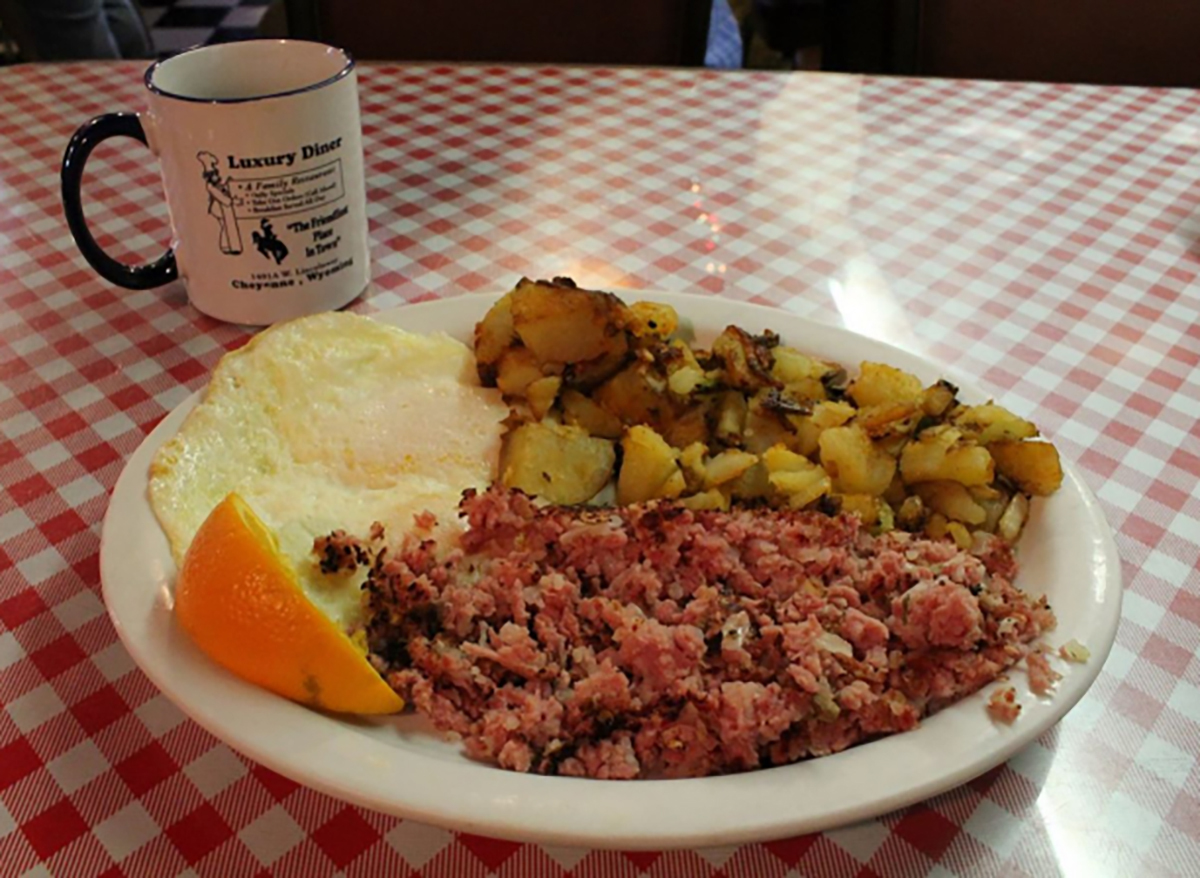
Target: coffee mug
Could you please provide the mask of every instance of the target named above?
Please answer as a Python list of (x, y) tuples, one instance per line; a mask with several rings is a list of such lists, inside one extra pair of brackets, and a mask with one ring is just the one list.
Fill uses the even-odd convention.
[[(196, 48), (155, 63), (146, 72), (147, 112), (104, 114), (79, 128), (62, 158), (62, 194), (67, 223), (84, 257), (101, 276), (119, 286), (144, 290), (183, 277), (191, 303), (203, 313), (228, 322), (263, 325), (345, 305), (365, 290), (370, 273), (360, 121), (355, 64), (345, 51), (313, 42), (262, 39)], [(159, 159), (172, 227), (172, 246), (159, 260), (147, 265), (127, 266), (102, 251), (89, 230), (81, 207), (80, 184), (88, 156), (100, 141), (121, 135), (146, 143)]]

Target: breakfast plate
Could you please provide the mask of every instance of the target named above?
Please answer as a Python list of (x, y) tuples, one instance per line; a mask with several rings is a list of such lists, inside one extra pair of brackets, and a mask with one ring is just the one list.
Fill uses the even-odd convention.
[[(1062, 718), (1094, 682), (1114, 640), (1121, 604), (1120, 569), (1115, 544), (1095, 498), (1072, 466), (1066, 463), (1064, 485), (1054, 496), (1036, 501), (1018, 553), (1023, 566), (1016, 585), (1048, 596), (1060, 623), (1049, 639), (1053, 647), (1074, 639), (1091, 650), (1087, 663), (1055, 666), (1065, 675), (1049, 698), (1030, 696), (1020, 671), (1015, 676), (1024, 710), (1011, 727), (993, 723), (985, 709), (991, 686), (925, 720), (918, 729), (854, 747), (838, 754), (782, 767), (702, 779), (609, 781), (518, 774), (471, 761), (415, 714), (376, 718), (333, 716), (302, 707), (238, 679), (205, 658), (176, 623), (173, 613), (174, 562), (147, 498), (148, 469), (156, 449), (173, 436), (201, 396), (197, 392), (167, 416), (134, 453), (116, 484), (103, 527), (100, 562), (105, 602), (118, 632), (133, 659), (166, 695), (197, 722), (237, 750), (277, 772), (330, 795), (383, 812), (479, 834), (519, 840), (625, 849), (723, 845), (816, 831), (878, 815), (955, 787), (1003, 762)], [(915, 355), (853, 333), (762, 306), (698, 296), (624, 292), (626, 300), (649, 299), (674, 306), (704, 344), (729, 324), (777, 330), (786, 342), (823, 358), (853, 365), (867, 359), (891, 363), (931, 383), (946, 372)], [(469, 343), (475, 323), (498, 297), (481, 295), (409, 306), (372, 316), (414, 332), (443, 331)], [(987, 397), (951, 375), (969, 402)]]

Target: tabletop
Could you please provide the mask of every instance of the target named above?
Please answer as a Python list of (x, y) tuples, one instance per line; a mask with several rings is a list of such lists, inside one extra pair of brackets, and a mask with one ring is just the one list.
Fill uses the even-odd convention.
[[(835, 831), (733, 848), (631, 853), (519, 844), (446, 831), (353, 807), (295, 784), (228, 749), (162, 697), (123, 651), (100, 597), (98, 540), (109, 493), (128, 456), (165, 413), (202, 385), (218, 358), (251, 334), (197, 314), (180, 284), (144, 292), (121, 291), (94, 277), (72, 244), (59, 205), (57, 165), (71, 131), (96, 113), (143, 106), (136, 64), (84, 64), (0, 69), (0, 770), (0, 871), (7, 875), (342, 874), (604, 876), (1195, 875), (1200, 861), (1200, 488), (1200, 93), (1191, 91), (741, 72), (362, 66), (360, 79), (374, 276), (356, 311), (507, 288), (521, 276), (571, 275), (584, 287), (692, 292), (761, 302), (896, 343), (963, 373), (1034, 422), (1080, 467), (1116, 534), (1125, 585), (1123, 617), (1114, 648), (1090, 694), (1058, 725), (999, 769), (915, 807)], [(154, 257), (170, 236), (155, 161), (140, 145), (119, 142), (96, 151), (85, 191), (100, 242), (132, 259)]]

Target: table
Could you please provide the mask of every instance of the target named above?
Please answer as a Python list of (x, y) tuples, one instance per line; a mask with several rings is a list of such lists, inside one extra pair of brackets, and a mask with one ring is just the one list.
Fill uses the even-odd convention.
[[(203, 383), (218, 358), (250, 335), (192, 311), (179, 285), (144, 293), (114, 289), (92, 275), (69, 239), (58, 202), (57, 164), (69, 133), (93, 113), (141, 106), (139, 67), (118, 63), (0, 69), (0, 771), (0, 871), (10, 875), (345, 874), (603, 876), (1195, 875), (1200, 861), (1200, 574), (1200, 368), (1200, 93), (1186, 91), (699, 71), (365, 67), (360, 73), (375, 281), (356, 311), (509, 287), (519, 276), (571, 275), (586, 286), (698, 292), (764, 302), (912, 348), (970, 376), (1041, 426), (1084, 471), (1117, 535), (1127, 592), (1117, 644), (1090, 694), (1062, 723), (1003, 767), (920, 806), (838, 831), (737, 848), (633, 854), (521, 845), (442, 831), (351, 807), (297, 785), (237, 755), (184, 717), (132, 666), (99, 599), (98, 538), (108, 494), (127, 457), (165, 413)], [(160, 250), (168, 232), (153, 158), (132, 143), (103, 148), (87, 189), (102, 243), (145, 259)]]

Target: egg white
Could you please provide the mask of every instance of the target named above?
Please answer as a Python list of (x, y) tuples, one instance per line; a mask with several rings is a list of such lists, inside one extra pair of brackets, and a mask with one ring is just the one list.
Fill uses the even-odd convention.
[(339, 528), (365, 537), (372, 523), (379, 520), (394, 539), (412, 526), (412, 516), (426, 509), (437, 514), (443, 536), (460, 527), (455, 511), (463, 489), (485, 487), (495, 477), (506, 408), (498, 391), (480, 387), (471, 350), (445, 335), (417, 335), (353, 314), (329, 313), (295, 320), (269, 329), (220, 361), (201, 403), (155, 457), (150, 470), (149, 498), (179, 564), (206, 515), (230, 492), (236, 490), (274, 532), (311, 599), (337, 623), (350, 628), (360, 617), (359, 577), (332, 577), (320, 575), (311, 552), (314, 538)]

